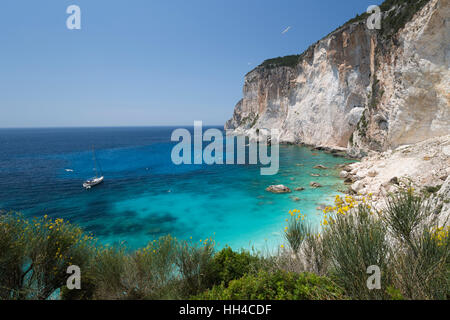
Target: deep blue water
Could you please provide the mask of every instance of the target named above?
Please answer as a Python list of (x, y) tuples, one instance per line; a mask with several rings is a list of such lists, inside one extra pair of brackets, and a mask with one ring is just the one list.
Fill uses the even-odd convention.
[[(322, 214), (316, 209), (320, 204), (329, 203), (343, 182), (338, 179), (336, 170), (319, 171), (312, 166), (322, 164), (331, 168), (347, 160), (316, 151), (316, 156), (308, 148), (295, 146), (280, 146), (280, 172), (274, 176), (261, 176), (259, 165), (174, 165), (171, 160), (171, 149), (176, 144), (169, 141), (174, 128), (162, 127), (145, 128), (86, 128), (44, 129), (0, 129), (0, 210), (21, 212), (29, 216), (48, 216), (63, 218), (79, 225), (106, 243), (116, 243), (124, 240), (131, 248), (143, 246), (149, 241), (166, 234), (185, 239), (203, 239), (213, 236), (220, 247), (227, 244), (235, 248), (254, 246), (258, 249), (273, 248), (282, 240), (281, 235), (289, 210), (300, 209), (312, 223), (318, 223)], [(90, 190), (83, 190), (82, 185), (83, 181), (93, 176), (92, 148), (93, 144), (105, 177), (105, 183)], [(277, 195), (266, 192), (265, 188), (272, 184), (285, 184), (293, 189), (299, 186), (305, 187), (306, 191)], [(308, 188), (311, 180), (323, 184), (324, 188), (314, 189)], [(311, 173), (320, 173), (322, 177), (311, 177)], [(298, 197), (301, 201), (294, 201), (293, 197)]]

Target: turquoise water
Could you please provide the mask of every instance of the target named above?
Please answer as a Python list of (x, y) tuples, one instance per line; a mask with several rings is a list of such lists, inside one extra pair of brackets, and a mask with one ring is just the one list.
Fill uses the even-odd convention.
[[(173, 165), (169, 155), (174, 144), (169, 141), (173, 128), (105, 128), (101, 129), (58, 129), (0, 130), (0, 209), (21, 211), (30, 216), (48, 215), (65, 219), (82, 226), (85, 230), (90, 231), (104, 243), (117, 243), (123, 241), (131, 248), (137, 248), (162, 235), (170, 234), (178, 238), (198, 240), (213, 236), (220, 247), (228, 245), (234, 248), (273, 249), (282, 242), (282, 233), (289, 210), (300, 209), (311, 223), (318, 225), (322, 215), (316, 207), (333, 201), (333, 197), (343, 185), (336, 170), (320, 170), (312, 168), (319, 163), (331, 168), (348, 160), (299, 146), (280, 146), (280, 170), (276, 176), (261, 176), (259, 165)], [(87, 191), (81, 188), (82, 181), (92, 176), (92, 144), (94, 144), (106, 179), (104, 184)], [(293, 190), (297, 187), (305, 187), (304, 191), (287, 194), (274, 194), (264, 191), (271, 184), (284, 184)], [(308, 186), (311, 181), (318, 181), (324, 188), (313, 189)], [(311, 174), (321, 174), (313, 178)]]

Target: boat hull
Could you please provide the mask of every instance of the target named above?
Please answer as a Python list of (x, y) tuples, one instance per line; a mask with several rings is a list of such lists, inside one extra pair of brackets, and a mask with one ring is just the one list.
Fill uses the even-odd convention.
[(102, 177), (91, 179), (93, 180), (86, 181), (83, 185), (84, 188), (89, 189), (100, 184), (104, 181), (104, 177), (102, 175)]

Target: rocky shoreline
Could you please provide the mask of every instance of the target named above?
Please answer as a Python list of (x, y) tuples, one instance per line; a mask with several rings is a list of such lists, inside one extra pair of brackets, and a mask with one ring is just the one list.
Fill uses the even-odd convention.
[(390, 193), (394, 193), (401, 188), (411, 187), (420, 192), (431, 194), (432, 202), (444, 222), (450, 215), (450, 135), (430, 139), (411, 145), (405, 145), (382, 153), (372, 152), (360, 161), (343, 167), (340, 176), (349, 187), (348, 194), (371, 195), (375, 205), (380, 208), (384, 206), (386, 196)]
[(232, 118), (225, 124), (225, 130), (234, 134), (248, 136), (250, 140), (258, 141), (260, 132), (277, 129), (279, 143), (298, 145), (329, 153), (334, 156), (361, 160), (357, 163), (342, 166), (340, 175), (348, 186), (346, 192), (354, 194), (372, 194), (377, 207), (383, 206), (385, 196), (407, 186), (429, 194), (444, 217), (449, 216), (448, 204), (450, 197), (448, 190), (450, 171), (450, 71), (448, 58), (450, 53), (448, 26), (450, 11), (450, 0), (424, 0), (422, 5), (413, 7), (406, 0), (390, 3), (383, 13), (383, 23), (398, 26), (394, 28), (387, 27), (377, 31), (368, 29), (365, 19), (353, 19), (314, 44), (296, 58), (288, 57), (267, 60), (246, 75), (244, 81), (243, 98), (236, 104)]

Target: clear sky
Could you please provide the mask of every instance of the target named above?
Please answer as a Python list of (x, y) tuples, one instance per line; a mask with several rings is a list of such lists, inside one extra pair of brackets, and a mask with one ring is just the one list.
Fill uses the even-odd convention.
[[(221, 125), (232, 116), (233, 108), (242, 95), (243, 76), (267, 58), (301, 53), (309, 46), (372, 4), (380, 4), (380, 0), (164, 0), (2, 0), (0, 4), (0, 127), (107, 126), (192, 125), (194, 120), (202, 120), (209, 125)], [(66, 8), (73, 4), (81, 6), (81, 30), (67, 30), (66, 25)]]

